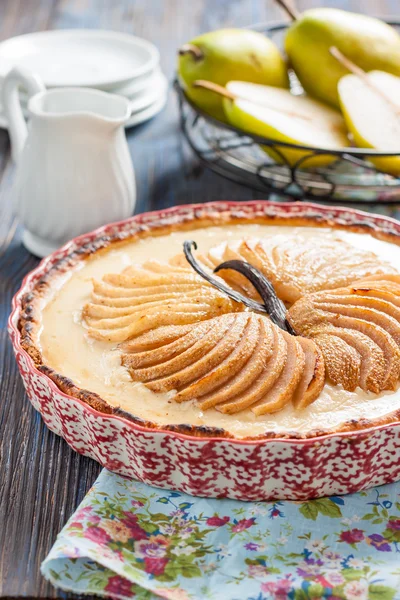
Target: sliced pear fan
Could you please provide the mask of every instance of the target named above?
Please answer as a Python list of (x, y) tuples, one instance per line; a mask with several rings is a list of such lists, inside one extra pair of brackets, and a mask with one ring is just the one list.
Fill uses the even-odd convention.
[[(306, 294), (325, 289), (331, 289), (344, 286), (359, 278), (370, 275), (395, 273), (395, 269), (371, 252), (355, 248), (341, 239), (327, 240), (319, 239), (317, 245), (314, 239), (300, 235), (294, 235), (290, 238), (250, 239), (220, 245), (211, 249), (207, 255), (196, 255), (197, 260), (212, 269), (225, 261), (235, 259), (248, 262), (262, 272), (272, 283), (279, 298), (285, 302), (290, 304)], [(217, 273), (233, 288), (254, 299), (260, 299), (251, 283), (241, 274), (228, 270), (222, 270)], [(186, 260), (182, 253), (173, 259), (173, 264), (185, 266)]]
[(159, 326), (174, 324), (181, 325), (206, 320), (214, 316), (243, 310), (244, 306), (231, 300), (201, 278), (188, 265), (186, 268), (150, 261), (141, 266), (128, 267), (120, 274), (106, 274), (101, 281), (94, 281), (91, 301), (83, 308), (83, 317), (89, 329), (89, 334), (97, 339), (115, 342), (121, 342)]
[(367, 391), (378, 393), (382, 391), (395, 389), (398, 383), (400, 374), (400, 275), (377, 275), (375, 281), (373, 275), (344, 288), (311, 294), (297, 301), (288, 312), (288, 320), (297, 334), (314, 339), (324, 355), (328, 376), (336, 384), (341, 384), (346, 390), (353, 390), (358, 386)]
[(132, 379), (143, 383), (153, 392), (170, 392), (175, 389), (174, 401), (181, 402), (196, 399), (203, 410), (214, 407), (221, 412), (236, 413), (250, 407), (256, 415), (278, 411), (293, 400), (296, 406), (302, 408), (317, 398), (323, 388), (325, 368), (321, 352), (312, 341), (291, 336), (274, 325), (268, 318), (252, 313), (244, 313), (220, 315), (208, 321), (182, 326), (161, 327), (122, 344), (122, 364), (127, 367)]

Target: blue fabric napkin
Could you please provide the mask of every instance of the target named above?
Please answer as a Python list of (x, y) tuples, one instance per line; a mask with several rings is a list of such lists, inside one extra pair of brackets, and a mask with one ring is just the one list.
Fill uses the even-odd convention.
[(175, 600), (201, 600), (205, 599), (234, 600), (307, 600), (323, 598), (353, 600), (400, 600), (400, 482), (351, 495), (298, 502), (247, 503), (233, 500), (196, 498), (181, 493), (157, 489), (103, 470), (95, 484), (59, 535), (51, 551), (41, 566), (43, 575), (61, 589), (123, 599), (151, 600), (159, 597)]

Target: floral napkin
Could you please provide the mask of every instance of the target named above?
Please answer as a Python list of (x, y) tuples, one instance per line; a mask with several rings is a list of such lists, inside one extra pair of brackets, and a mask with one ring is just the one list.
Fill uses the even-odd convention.
[(196, 498), (181, 493), (157, 489), (136, 481), (129, 480), (104, 470), (78, 509), (60, 533), (50, 553), (42, 565), (42, 574), (60, 589), (122, 599), (150, 600), (159, 597), (175, 600), (201, 600), (205, 599), (234, 600), (315, 600), (321, 598), (355, 600), (400, 600), (400, 482), (352, 495), (297, 502), (244, 503), (239, 501)]

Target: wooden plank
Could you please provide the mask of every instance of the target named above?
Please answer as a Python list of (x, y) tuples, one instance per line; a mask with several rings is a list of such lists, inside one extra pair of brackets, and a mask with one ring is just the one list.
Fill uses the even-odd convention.
[[(9, 160), (8, 135), (0, 130), (0, 425), (0, 597), (69, 598), (74, 596), (57, 592), (40, 577), (39, 567), (52, 545), (58, 532), (80, 502), (100, 471), (99, 465), (71, 451), (65, 442), (46, 429), (40, 418), (27, 401), (5, 329), (11, 299), (25, 274), (38, 263), (21, 245), (21, 233), (13, 213), (11, 188), (14, 170)], [(180, 0), (80, 0), (3, 0), (0, 4), (0, 40), (22, 33), (53, 28), (105, 28), (130, 32), (146, 37), (158, 45), (161, 51), (163, 69), (172, 81), (176, 47), (200, 32), (224, 26), (241, 26), (259, 21), (283, 19), (282, 11), (271, 1), (245, 0), (239, 2), (207, 0), (192, 2)], [(129, 132), (128, 137), (138, 183), (137, 212), (178, 204), (224, 199), (251, 199), (262, 195), (228, 181), (200, 166), (179, 135), (176, 99), (171, 94), (166, 110), (152, 121)], [(336, 0), (335, 6), (378, 14), (395, 14), (398, 9), (398, 0)], [(323, 4), (318, 0), (298, 0), (299, 9)], [(397, 215), (393, 207), (389, 212)]]

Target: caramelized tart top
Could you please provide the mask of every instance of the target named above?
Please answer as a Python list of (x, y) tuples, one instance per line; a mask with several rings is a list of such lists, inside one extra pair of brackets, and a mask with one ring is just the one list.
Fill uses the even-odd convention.
[[(224, 261), (235, 260), (246, 261), (255, 267), (271, 281), (279, 298), (289, 305), (309, 293), (346, 286), (356, 280), (369, 275), (397, 273), (393, 267), (368, 250), (357, 248), (344, 240), (321, 239), (297, 235), (292, 237), (280, 236), (259, 239), (253, 238), (221, 244), (213, 248), (206, 254), (198, 257), (199, 261), (212, 270)], [(238, 273), (220, 271), (219, 275), (223, 278), (234, 288), (253, 298), (258, 298), (258, 294), (248, 280)], [(183, 253), (178, 255), (171, 261), (176, 265), (185, 266), (186, 261)]]
[[(268, 240), (245, 239), (229, 244), (223, 244), (196, 258), (209, 275), (206, 280), (193, 270), (182, 252), (167, 263), (152, 260), (127, 268), (120, 274), (107, 274), (100, 280), (93, 281), (92, 300), (83, 308), (83, 317), (91, 337), (116, 344), (121, 352), (121, 363), (133, 381), (142, 383), (153, 393), (169, 393), (176, 404), (195, 399), (203, 411), (213, 408), (222, 413), (237, 413), (250, 408), (255, 415), (277, 412), (291, 402), (296, 409), (303, 409), (320, 395), (326, 380), (353, 392), (357, 387), (376, 393), (397, 388), (400, 376), (400, 277), (390, 265), (378, 259), (375, 254), (332, 240), (316, 244), (312, 238), (305, 238), (297, 243), (272, 238)], [(255, 268), (260, 278), (267, 277), (279, 297), (289, 308), (286, 318), (288, 330), (277, 325), (265, 313), (255, 312), (221, 292), (218, 280), (247, 297), (261, 301), (260, 306), (268, 306), (254, 281), (224, 265), (226, 261), (246, 263)], [(218, 276), (211, 274), (219, 265)]]

